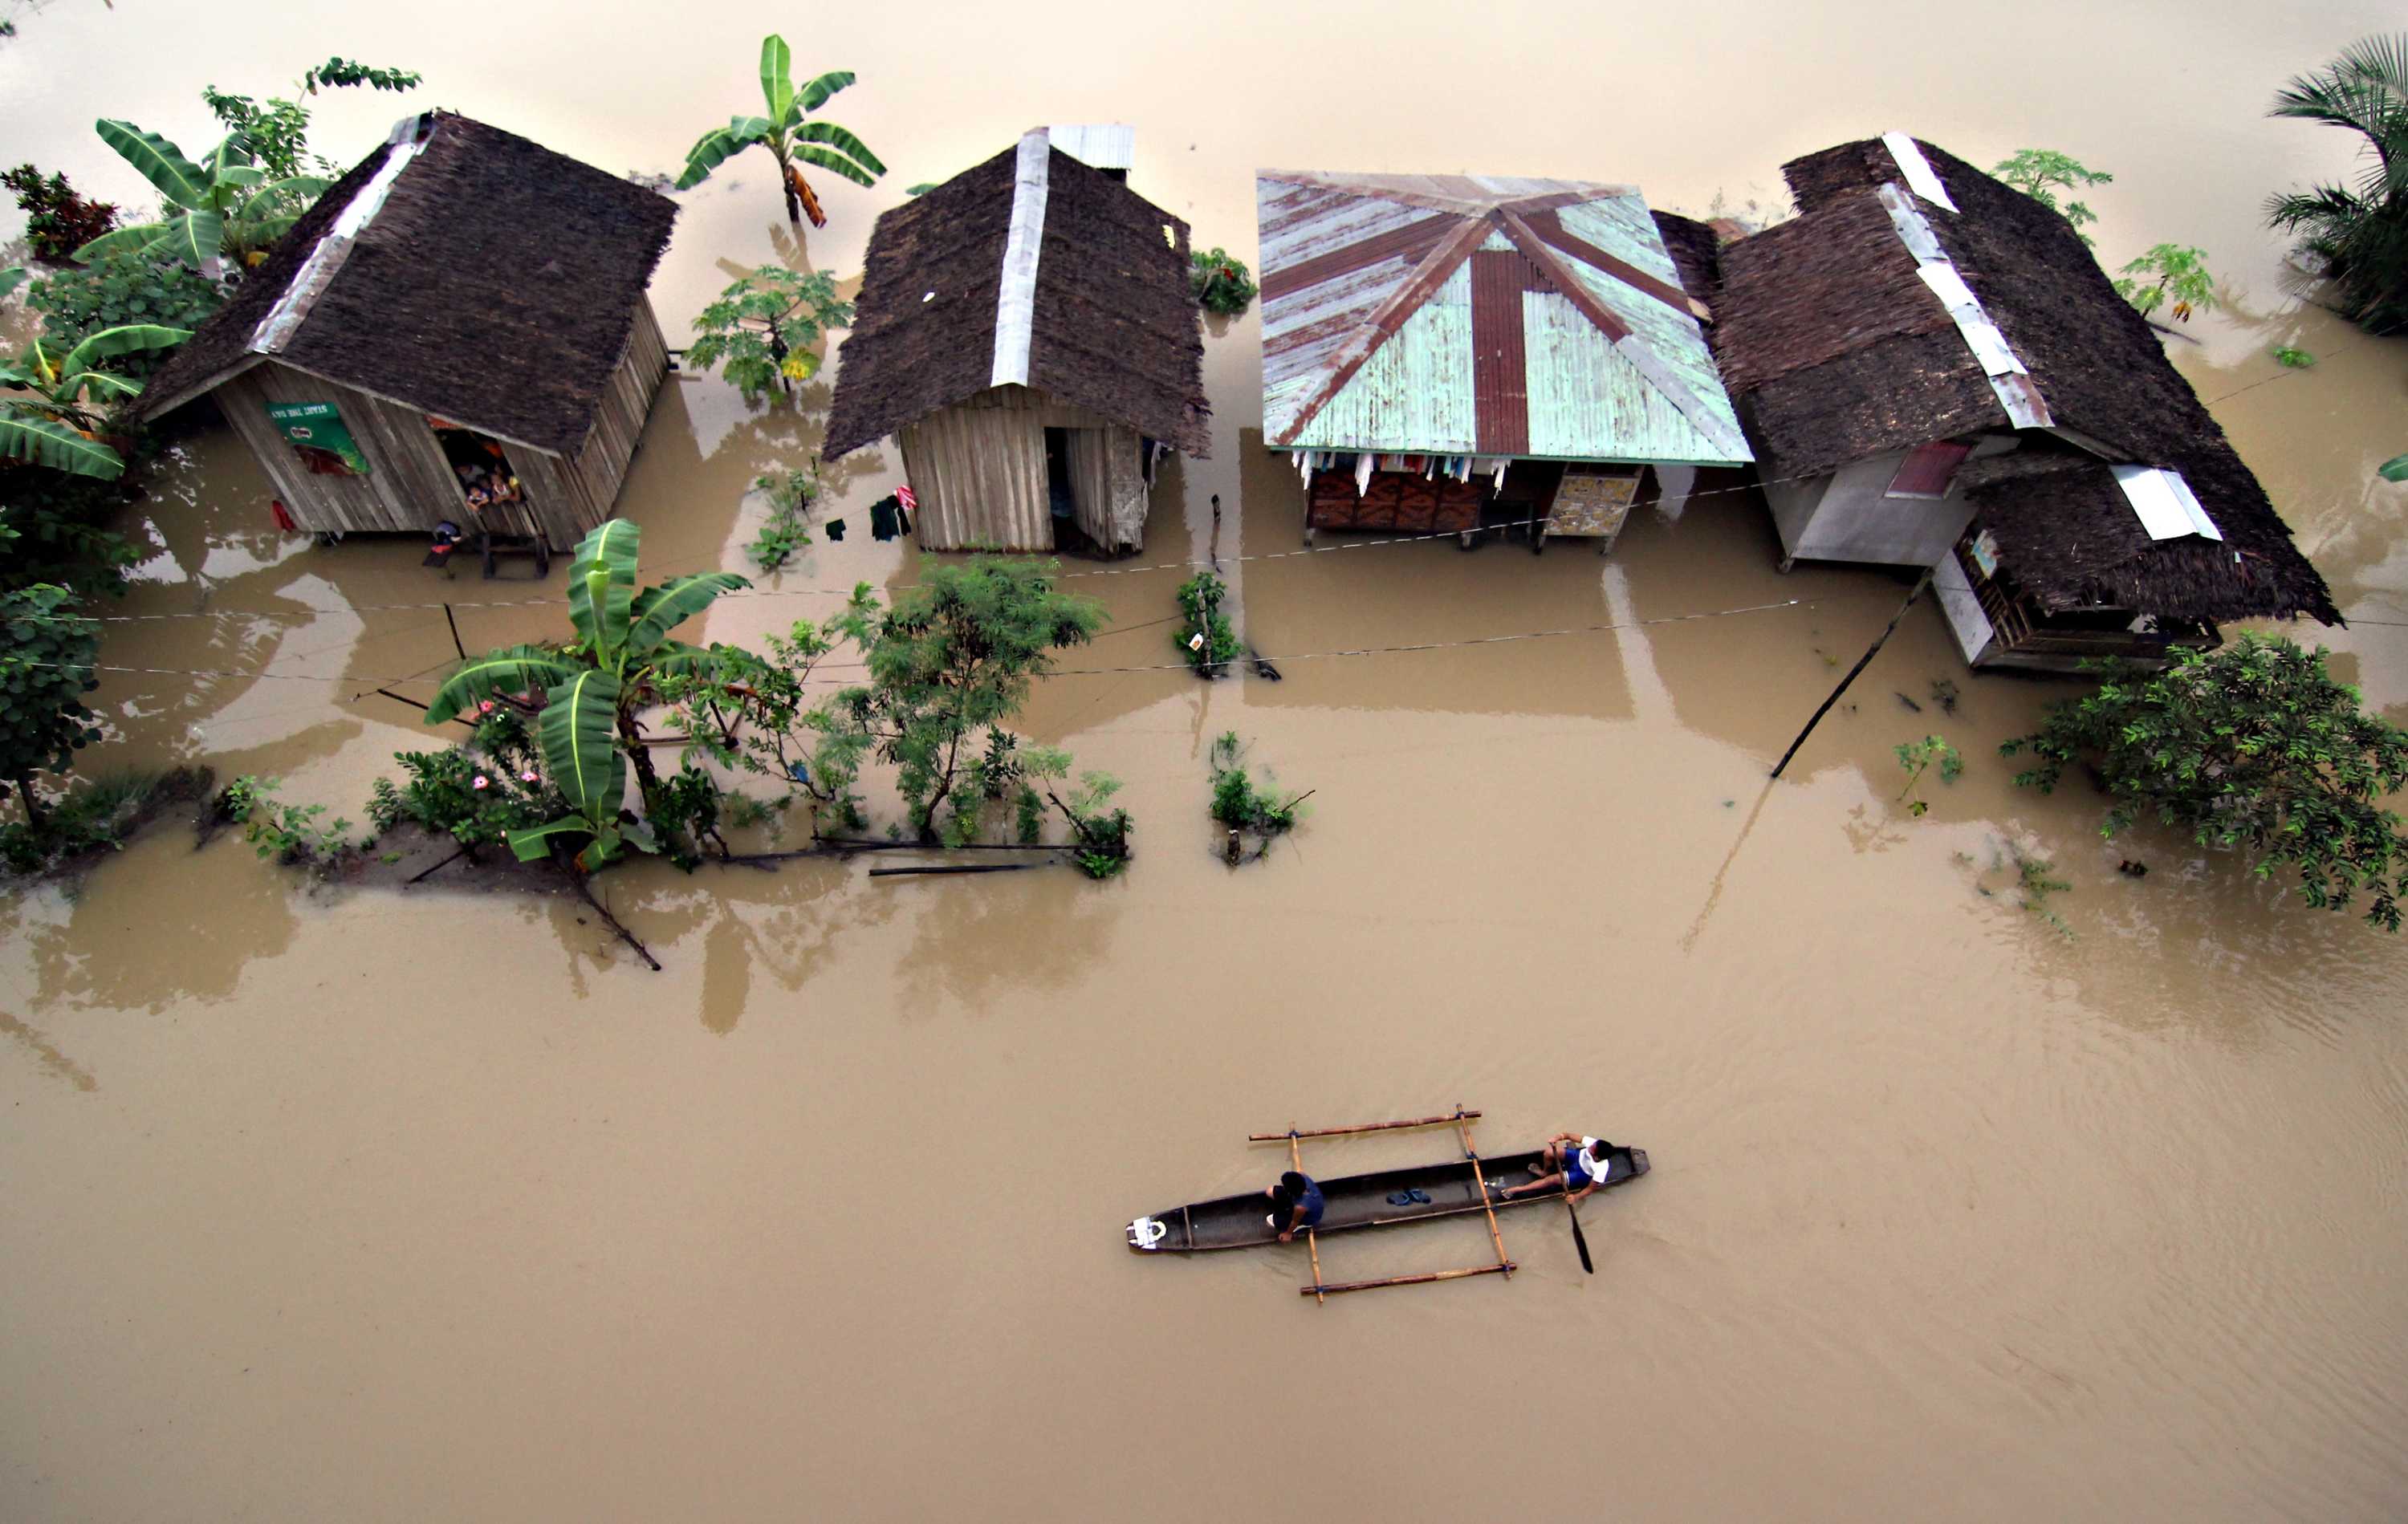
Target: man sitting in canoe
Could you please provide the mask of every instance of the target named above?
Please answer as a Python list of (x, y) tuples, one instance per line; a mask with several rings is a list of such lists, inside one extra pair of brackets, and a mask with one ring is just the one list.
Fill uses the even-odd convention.
[(1277, 1231), (1280, 1243), (1291, 1242), (1296, 1232), (1319, 1226), (1326, 1205), (1319, 1185), (1310, 1177), (1295, 1171), (1283, 1172), (1278, 1183), (1265, 1192), (1273, 1204), (1273, 1210), (1266, 1218), (1268, 1224)]
[(1541, 1149), (1541, 1161), (1530, 1167), (1541, 1176), (1526, 1184), (1507, 1188), (1501, 1194), (1508, 1199), (1546, 1190), (1562, 1189), (1576, 1201), (1600, 1188), (1610, 1170), (1609, 1157), (1613, 1146), (1605, 1139), (1566, 1132), (1555, 1135)]

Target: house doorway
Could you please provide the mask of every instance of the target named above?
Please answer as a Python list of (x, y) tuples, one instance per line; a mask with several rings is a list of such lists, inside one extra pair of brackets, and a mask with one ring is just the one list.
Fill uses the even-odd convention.
[(531, 559), (537, 579), (549, 577), (550, 549), (502, 443), (479, 431), (432, 417), (427, 419), (459, 488), (469, 528), (462, 538), (475, 542), (485, 577), (495, 577), (499, 561), (514, 558)]

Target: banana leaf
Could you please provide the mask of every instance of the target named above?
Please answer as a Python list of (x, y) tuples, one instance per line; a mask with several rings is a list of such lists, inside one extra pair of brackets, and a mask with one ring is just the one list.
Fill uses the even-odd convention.
[(429, 705), (424, 722), (432, 726), (452, 719), (469, 705), (500, 693), (516, 693), (560, 685), (579, 670), (578, 665), (548, 647), (525, 645), (496, 649), (462, 664), (444, 679)]
[(875, 174), (883, 174), (886, 167), (854, 134), (836, 124), (823, 121), (810, 121), (796, 130), (796, 142), (824, 144), (849, 156)]
[(27, 278), (27, 272), (23, 266), (11, 266), (0, 272), (0, 300), (5, 300)]
[(631, 610), (633, 623), (625, 641), (630, 659), (638, 662), (651, 661), (666, 642), (669, 632), (706, 608), (723, 593), (750, 586), (748, 579), (731, 572), (694, 573), (644, 591), (640, 610)]
[(251, 189), (265, 182), (265, 173), (254, 165), (244, 164), (234, 164), (216, 168), (213, 177), (215, 186), (237, 189)]
[(751, 145), (752, 138), (738, 138), (729, 128), (716, 128), (703, 135), (690, 150), (686, 165), (675, 183), (679, 190), (690, 189), (703, 180), (722, 163)]
[(89, 371), (68, 374), (62, 384), (64, 394), (61, 400), (72, 403), (85, 396), (104, 394), (112, 397), (136, 396), (143, 389), (142, 383), (109, 372)]
[(165, 221), (121, 227), (100, 235), (75, 249), (72, 256), (79, 263), (89, 264), (100, 259), (122, 253), (143, 253), (161, 243), (168, 236), (169, 225)]
[(800, 109), (807, 112), (818, 110), (831, 96), (855, 82), (856, 75), (850, 71), (830, 71), (811, 80), (800, 88), (796, 98)]
[(2402, 454), (2384, 463), (2378, 469), (2378, 474), (2385, 479), (2395, 482), (2408, 481), (2408, 454)]
[[(287, 196), (305, 197), (313, 202), (332, 182), (321, 176), (295, 176), (265, 184), (241, 205), (236, 216), (246, 220), (261, 219), (272, 210), (280, 200)], [(286, 218), (287, 226), (294, 219)]]
[(87, 437), (66, 423), (26, 411), (0, 408), (0, 459), (22, 459), (64, 473), (107, 480), (118, 477), (123, 471), (123, 461), (112, 448)]
[(165, 235), (159, 246), (174, 257), (196, 268), (220, 252), (224, 238), (224, 218), (215, 211), (190, 211), (174, 218), (166, 223)]
[(104, 119), (95, 122), (95, 132), (175, 207), (187, 210), (205, 204), (208, 178), (204, 171), (185, 157), (174, 143), (124, 121)]
[(615, 821), (624, 798), (625, 760), (617, 745), (618, 705), (623, 688), (615, 675), (600, 670), (580, 670), (548, 691), (546, 705), (538, 718), (537, 734), (550, 778), (588, 819), (601, 823)]
[(614, 662), (626, 647), (641, 533), (632, 521), (614, 518), (593, 529), (581, 539), (573, 557), (568, 578), (570, 618), (575, 630), (597, 663)]
[(59, 368), (68, 379), (93, 369), (101, 361), (127, 353), (169, 349), (192, 337), (192, 330), (155, 324), (124, 324), (102, 330), (86, 337), (65, 355)]
[[(873, 186), (875, 177), (835, 150), (809, 143), (797, 143), (791, 150), (794, 158), (800, 162), (814, 164), (863, 186)], [(810, 123), (805, 130), (821, 124)]]
[(581, 815), (573, 814), (538, 826), (509, 832), (506, 840), (519, 862), (536, 862), (549, 854), (551, 837), (570, 834), (597, 835), (595, 826)]
[(782, 121), (795, 99), (795, 90), (791, 77), (791, 51), (781, 36), (773, 34), (764, 37), (760, 58), (759, 76), (768, 117), (773, 121)]

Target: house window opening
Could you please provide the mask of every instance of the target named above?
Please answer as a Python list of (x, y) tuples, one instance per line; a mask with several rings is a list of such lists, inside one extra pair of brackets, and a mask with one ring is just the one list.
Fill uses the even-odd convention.
[(1942, 442), (1925, 445), (1909, 453), (1898, 470), (1885, 494), (1891, 497), (1938, 500), (1948, 496), (1956, 471), (1970, 453), (1971, 446), (1959, 443)]
[[(499, 442), (475, 430), (435, 420), (436, 434), (471, 512), (481, 517), (493, 509), (508, 505), (525, 505), (524, 490)], [(506, 520), (493, 526), (499, 531), (512, 527)]]

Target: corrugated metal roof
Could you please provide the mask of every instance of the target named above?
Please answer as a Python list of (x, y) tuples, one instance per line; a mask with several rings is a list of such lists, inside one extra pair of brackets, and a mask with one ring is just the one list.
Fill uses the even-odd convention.
[(1629, 186), (1495, 177), (1309, 174), (1268, 170), (1258, 175), (1266, 439), (1279, 447), (1726, 464), (1752, 460), (1699, 325), (1708, 309), (1689, 296), (1643, 199)]
[(1126, 171), (1134, 166), (1134, 128), (1125, 124), (1074, 124), (1047, 127), (1053, 147), (1097, 169)]

